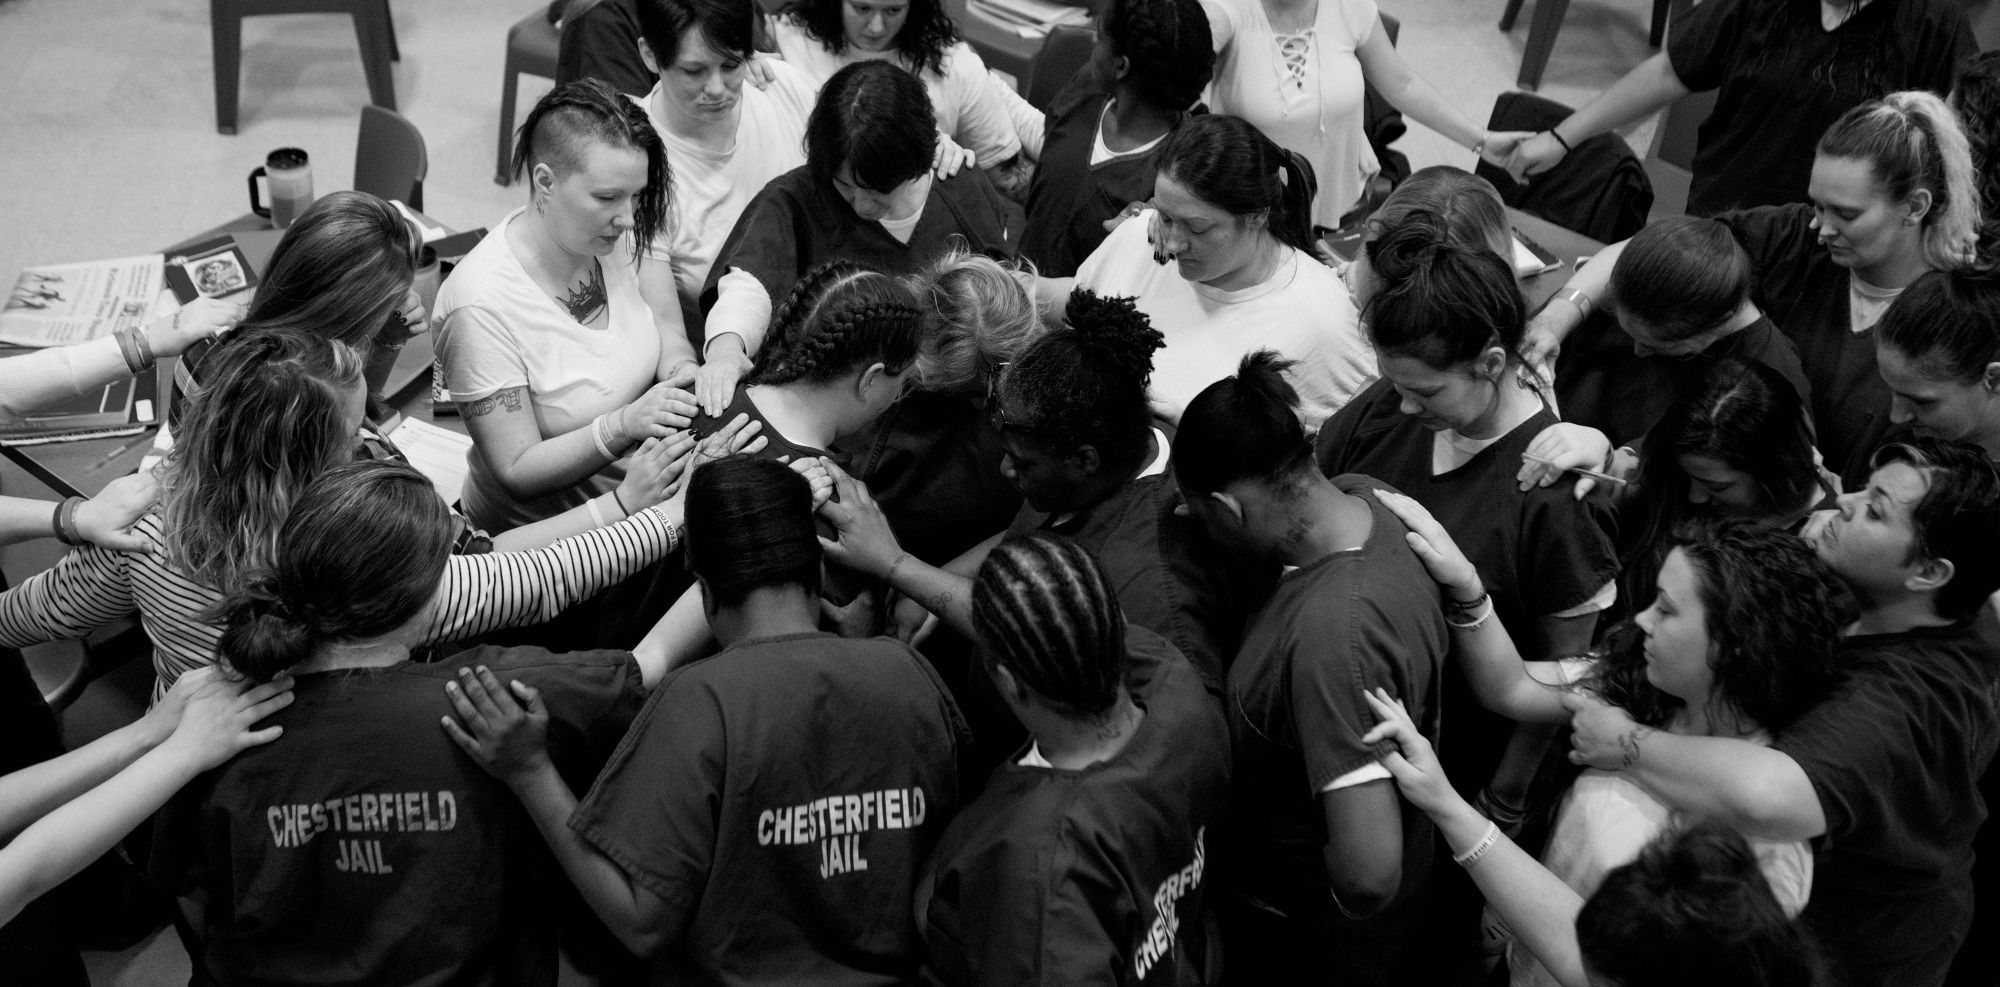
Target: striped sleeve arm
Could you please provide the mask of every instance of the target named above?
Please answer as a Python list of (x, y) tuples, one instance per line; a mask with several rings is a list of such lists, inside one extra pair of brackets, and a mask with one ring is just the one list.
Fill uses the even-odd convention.
[(598, 593), (672, 553), (679, 544), (678, 528), (656, 509), (645, 509), (615, 524), (556, 541), (545, 548), (526, 552), (500, 552), (451, 558), (428, 613), (423, 643), (432, 644), (460, 640), (498, 629), (550, 620), (567, 608)]
[(97, 628), (136, 612), (127, 561), (122, 554), (87, 544), (72, 551), (51, 568), (0, 594), (0, 647), (23, 647), (47, 642), (82, 638)]

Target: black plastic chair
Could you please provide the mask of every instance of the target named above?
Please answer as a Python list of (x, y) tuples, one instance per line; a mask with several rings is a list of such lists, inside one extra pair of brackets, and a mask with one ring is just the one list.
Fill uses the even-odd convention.
[[(1507, 204), (1607, 244), (1629, 238), (1645, 225), (1654, 197), (1651, 183), (1637, 155), (1619, 135), (1608, 132), (1581, 142), (1552, 169), (1516, 184), (1505, 170), (1480, 160), (1475, 172), (1493, 183)], [(1574, 112), (1569, 107), (1530, 93), (1510, 92), (1499, 95), (1487, 127), (1495, 131), (1541, 131), (1551, 128)]]

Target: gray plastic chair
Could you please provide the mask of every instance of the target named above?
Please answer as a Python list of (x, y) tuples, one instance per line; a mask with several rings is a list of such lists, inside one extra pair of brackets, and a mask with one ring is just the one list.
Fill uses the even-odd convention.
[(248, 16), (313, 13), (351, 15), (353, 21), (372, 104), (393, 110), (396, 106), (392, 63), (400, 58), (388, 0), (210, 0), (217, 127), (220, 134), (235, 135), (238, 121), (238, 90), (241, 72), (241, 21)]
[(394, 111), (371, 105), (362, 107), (357, 139), (353, 188), (389, 200), (399, 200), (416, 210), (423, 210), (423, 184), (428, 168), (426, 144), (419, 129), (406, 118)]

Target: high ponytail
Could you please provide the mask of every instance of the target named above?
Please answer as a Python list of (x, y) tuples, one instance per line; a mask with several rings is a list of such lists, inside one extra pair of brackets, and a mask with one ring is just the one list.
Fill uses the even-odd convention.
[(1828, 129), (1816, 148), (1821, 156), (1866, 160), (1885, 193), (1897, 201), (1906, 200), (1920, 189), (1930, 192), (1931, 204), (1921, 221), (1925, 261), (1936, 270), (1954, 270), (1973, 263), (1980, 213), (1969, 143), (1954, 111), (1935, 94), (1918, 90), (1892, 93), (1850, 109)]
[(1312, 250), (1311, 207), (1316, 188), (1311, 168), (1303, 158), (1277, 145), (1251, 124), (1236, 116), (1208, 114), (1189, 118), (1168, 137), (1160, 152), (1159, 173), (1174, 180), (1197, 198), (1238, 217), (1265, 216), (1268, 231), (1282, 243), (1309, 254)]
[(1151, 414), (1147, 391), (1155, 354), (1165, 340), (1130, 298), (1102, 297), (1086, 288), (1073, 291), (1065, 310), (1068, 328), (1053, 331), (1037, 340), (1007, 369), (1001, 380), (1001, 402), (1010, 412), (1009, 426), (1069, 451), (1087, 444), (1096, 449), (1106, 471), (1136, 471), (1150, 445)]
[(1294, 364), (1269, 349), (1254, 352), (1243, 358), (1236, 375), (1207, 386), (1184, 410), (1173, 448), (1173, 468), (1183, 488), (1202, 493), (1216, 492), (1241, 479), (1284, 480), (1312, 467), (1312, 449), (1297, 413), (1300, 398), (1285, 374)]
[(302, 490), (278, 535), (275, 564), (252, 574), (207, 616), (224, 626), (216, 657), (240, 674), (264, 682), (310, 658), (322, 641), (373, 638), (397, 629), (417, 615), (435, 595), (457, 534), (457, 525), (429, 480), (408, 465), (389, 461), (359, 461), (333, 468)]

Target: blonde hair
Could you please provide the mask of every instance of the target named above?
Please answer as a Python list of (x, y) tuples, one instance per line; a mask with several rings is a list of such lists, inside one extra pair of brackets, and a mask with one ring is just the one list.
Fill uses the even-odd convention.
[(1034, 300), (1011, 268), (991, 258), (970, 251), (958, 245), (906, 281), (923, 304), (928, 321), (918, 365), (920, 385), (930, 391), (971, 397), (983, 393), (987, 383), (996, 377), (1001, 367), (1016, 358), (1043, 330)]
[(344, 399), (362, 380), (363, 359), (355, 348), (326, 337), (296, 329), (239, 329), (203, 361), (208, 381), (193, 401), (161, 472), (166, 557), (189, 577), (225, 592), (235, 590), (249, 573), (274, 566), (277, 537), (295, 499), (308, 483), (354, 456), (355, 436), (342, 429)]
[(1899, 91), (1861, 104), (1845, 113), (1821, 138), (1816, 151), (1823, 156), (1867, 160), (1880, 187), (1895, 200), (1906, 200), (1920, 190), (1929, 192), (1932, 204), (1921, 221), (1924, 260), (1937, 270), (1957, 270), (1973, 261), (1980, 210), (1969, 145), (1957, 115), (1943, 99), (1927, 91)]

